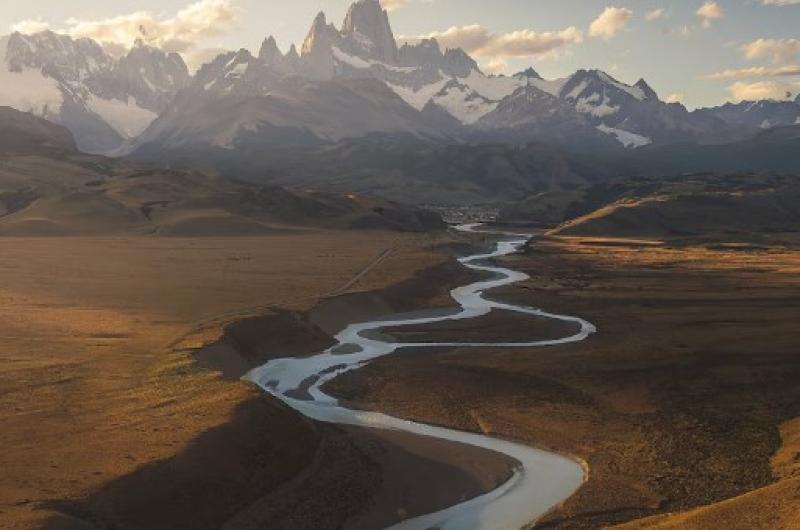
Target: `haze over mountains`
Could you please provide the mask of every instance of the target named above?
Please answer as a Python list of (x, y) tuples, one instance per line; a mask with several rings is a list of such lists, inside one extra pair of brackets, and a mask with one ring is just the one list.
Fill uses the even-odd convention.
[(73, 132), (80, 148), (90, 152), (103, 152), (115, 149), (125, 140), (139, 135), (168, 105), (177, 92), (190, 82), (188, 69), (178, 54), (169, 54), (138, 41), (125, 56), (115, 59), (92, 39), (75, 39), (49, 31), (33, 35), (14, 34), (0, 38), (0, 104), (35, 114), (65, 126)]
[(31, 35), (13, 34), (0, 40), (0, 103), (44, 118), (71, 130), (78, 150), (136, 159), (150, 167), (176, 169), (295, 189), (301, 194), (311, 189), (347, 196), (354, 193), (414, 204), (521, 203), (524, 210), (540, 196), (574, 197), (577, 191), (619, 177), (676, 175), (691, 172), (796, 172), (800, 164), (800, 100), (732, 103), (691, 112), (679, 103), (666, 103), (643, 78), (630, 86), (599, 70), (580, 70), (563, 79), (545, 80), (532, 67), (513, 76), (489, 76), (461, 49), (443, 49), (434, 38), (398, 44), (385, 11), (376, 0), (360, 0), (351, 6), (339, 28), (319, 13), (301, 46), (282, 53), (273, 37), (264, 39), (257, 56), (245, 49), (223, 53), (191, 74), (179, 54), (167, 54), (138, 40), (126, 54), (116, 58), (92, 39), (75, 39), (48, 31)]
[(5, 107), (0, 107), (0, 236), (83, 235), (112, 234), (116, 235), (147, 234), (166, 236), (227, 236), (257, 235), (312, 227), (414, 231), (442, 228), (443, 224), (437, 214), (375, 198), (318, 192), (291, 191), (278, 186), (260, 186), (196, 171), (166, 170), (130, 161), (79, 153), (68, 130), (43, 119)]
[(463, 50), (443, 50), (433, 38), (398, 46), (387, 15), (376, 0), (360, 0), (352, 5), (339, 29), (319, 13), (299, 51), (294, 45), (283, 55), (273, 37), (266, 38), (257, 56), (245, 50), (222, 54), (191, 76), (179, 54), (168, 54), (139, 42), (124, 56), (116, 59), (91, 39), (75, 39), (48, 31), (32, 35), (13, 34), (0, 40), (0, 104), (32, 112), (71, 129), (81, 150), (130, 153), (154, 144), (164, 153), (191, 148), (237, 149), (244, 144), (317, 145), (376, 134), (410, 134), (418, 138), (455, 143), (547, 143), (608, 151), (680, 142), (719, 143), (745, 139), (762, 129), (800, 123), (800, 103), (788, 101), (745, 102), (691, 112), (678, 103), (665, 103), (643, 79), (630, 86), (599, 70), (580, 70), (565, 79), (544, 80), (532, 68), (513, 76), (486, 76)]

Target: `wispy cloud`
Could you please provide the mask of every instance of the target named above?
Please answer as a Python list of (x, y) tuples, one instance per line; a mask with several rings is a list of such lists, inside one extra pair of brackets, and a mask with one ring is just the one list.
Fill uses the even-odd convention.
[(602, 38), (607, 40), (612, 38), (622, 31), (634, 14), (630, 9), (624, 8), (619, 8), (611, 6), (606, 8), (591, 24), (589, 30), (590, 36)]
[(800, 76), (800, 65), (786, 65), (788, 66), (768, 67), (755, 67), (736, 69), (728, 69), (703, 76), (703, 79), (739, 79), (744, 78), (769, 77)]

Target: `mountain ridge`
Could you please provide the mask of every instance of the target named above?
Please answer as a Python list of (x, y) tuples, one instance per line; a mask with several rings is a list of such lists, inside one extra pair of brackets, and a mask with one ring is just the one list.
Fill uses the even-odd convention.
[[(387, 13), (377, 0), (359, 0), (351, 5), (339, 29), (321, 11), (315, 18), (300, 49), (293, 45), (285, 55), (272, 35), (265, 38), (256, 56), (247, 50), (223, 52), (191, 75), (178, 54), (168, 54), (137, 41), (124, 57), (113, 58), (91, 39), (74, 39), (48, 32), (27, 36), (16, 33), (0, 39), (0, 96), (0, 103), (30, 112), (70, 128), (82, 150), (125, 155), (162, 143), (165, 151), (180, 145), (202, 144), (236, 150), (238, 142), (251, 142), (258, 131), (265, 131), (262, 141), (326, 143), (373, 134), (410, 134), (449, 143), (550, 143), (567, 147), (586, 146), (611, 152), (639, 149), (648, 146), (687, 143), (712, 145), (746, 140), (765, 128), (800, 122), (800, 103), (768, 101), (732, 104), (690, 111), (679, 103), (665, 103), (643, 78), (628, 86), (602, 70), (582, 69), (562, 79), (546, 80), (531, 68), (510, 76), (484, 74), (475, 60), (461, 49), (443, 49), (435, 38), (398, 44)], [(67, 52), (56, 54), (58, 64), (47, 60), (56, 43)], [(522, 106), (517, 99), (521, 92), (538, 97)], [(313, 117), (301, 107), (318, 109)], [(275, 130), (283, 130), (285, 138), (276, 138)]]

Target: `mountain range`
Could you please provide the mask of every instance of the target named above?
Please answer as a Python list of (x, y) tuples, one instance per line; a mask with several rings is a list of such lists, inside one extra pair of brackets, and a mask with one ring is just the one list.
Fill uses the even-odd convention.
[(485, 75), (470, 55), (459, 49), (443, 49), (434, 38), (398, 46), (387, 15), (377, 0), (359, 0), (351, 6), (339, 29), (321, 13), (315, 19), (299, 51), (294, 45), (284, 55), (273, 37), (265, 39), (257, 56), (244, 49), (221, 54), (192, 75), (178, 54), (169, 54), (138, 41), (123, 57), (114, 57), (96, 42), (85, 38), (76, 39), (48, 31), (31, 35), (16, 33), (0, 39), (0, 103), (62, 124), (72, 132), (80, 149), (88, 152), (127, 154), (158, 149), (164, 158), (188, 149), (235, 150), (255, 146), (317, 146), (379, 134), (409, 134), (417, 138), (454, 144), (543, 142), (576, 149), (610, 151), (676, 143), (715, 144), (747, 139), (761, 129), (800, 123), (800, 101), (743, 102), (689, 112), (682, 104), (663, 102), (643, 78), (630, 86), (599, 70), (580, 70), (563, 79), (545, 80), (531, 68), (512, 76)]
[(33, 35), (14, 34), (0, 38), (0, 104), (35, 114), (65, 126), (73, 133), (80, 149), (90, 152), (103, 152), (115, 149), (125, 140), (138, 136), (169, 104), (178, 91), (189, 84), (191, 75), (179, 54), (169, 54), (138, 41), (124, 57), (114, 58), (92, 39), (75, 39), (49, 31)]
[[(705, 172), (796, 172), (800, 165), (800, 100), (733, 103), (690, 111), (679, 103), (665, 103), (643, 78), (629, 86), (601, 70), (580, 70), (563, 79), (545, 80), (533, 68), (508, 76), (486, 75), (469, 55), (460, 49), (443, 49), (435, 39), (398, 44), (386, 13), (377, 0), (357, 0), (338, 29), (320, 12), (301, 46), (282, 52), (273, 36), (264, 39), (257, 56), (245, 49), (222, 53), (192, 74), (178, 54), (167, 54), (140, 41), (118, 58), (90, 39), (77, 39), (47, 31), (32, 35), (13, 34), (0, 40), (0, 103), (64, 126), (49, 132), (53, 142), (73, 142), (84, 153), (112, 155), (149, 168), (165, 168), (161, 181), (174, 171), (226, 178), (247, 186), (280, 186), (309, 199), (308, 193), (331, 193), (335, 196), (364, 195), (410, 204), (505, 204), (520, 217), (560, 222), (569, 206), (590, 189), (619, 178)], [(153, 230), (151, 220), (135, 216), (140, 230)], [(221, 183), (195, 180), (216, 195)], [(170, 204), (182, 211), (185, 206), (172, 196)], [(384, 211), (398, 211), (402, 208), (379, 206)], [(69, 138), (53, 131), (72, 132)], [(16, 140), (5, 134), (7, 144)]]

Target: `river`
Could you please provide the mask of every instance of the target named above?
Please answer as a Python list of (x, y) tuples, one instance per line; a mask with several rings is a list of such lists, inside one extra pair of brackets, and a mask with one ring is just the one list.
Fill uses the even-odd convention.
[[(379, 320), (352, 324), (336, 335), (336, 345), (311, 357), (276, 359), (252, 370), (245, 377), (308, 418), (323, 422), (402, 431), (485, 448), (508, 456), (518, 463), (510, 479), (493, 491), (437, 512), (408, 519), (391, 528), (400, 530), (516, 530), (529, 524), (572, 495), (585, 480), (585, 471), (579, 463), (565, 456), (506, 440), (404, 420), (379, 413), (348, 408), (321, 390), (325, 383), (345, 372), (357, 369), (377, 358), (414, 347), (469, 348), (537, 348), (582, 341), (597, 330), (592, 324), (578, 317), (549, 313), (540, 309), (485, 299), (486, 291), (525, 280), (528, 276), (520, 272), (489, 264), (490, 260), (516, 253), (529, 239), (529, 235), (497, 233), (499, 239), (493, 252), (468, 256), (459, 260), (465, 267), (493, 274), (491, 278), (452, 289), (451, 296), (461, 309), (450, 314), (434, 316), (405, 315), (394, 320), (383, 318)], [(576, 323), (579, 327), (576, 334), (559, 339), (528, 342), (446, 343), (400, 343), (365, 337), (365, 332), (391, 327), (420, 325), (448, 320), (472, 319), (485, 315), (497, 309)], [(462, 231), (475, 231), (478, 225), (464, 225), (456, 228)]]

